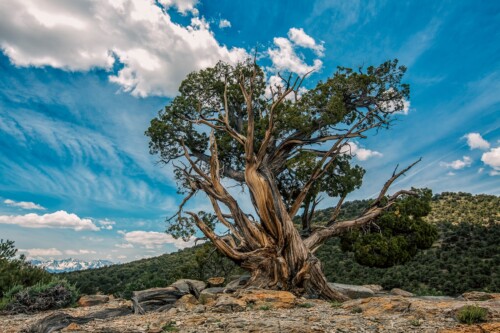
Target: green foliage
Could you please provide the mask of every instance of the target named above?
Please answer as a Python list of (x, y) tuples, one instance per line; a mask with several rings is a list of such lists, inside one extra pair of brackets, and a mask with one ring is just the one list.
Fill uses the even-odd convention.
[(458, 310), (456, 317), (459, 322), (467, 324), (473, 324), (482, 322), (486, 321), (488, 314), (488, 310), (484, 308), (474, 305), (467, 305)]
[(393, 205), (365, 230), (355, 230), (341, 236), (341, 250), (354, 252), (355, 259), (360, 264), (371, 267), (389, 267), (407, 262), (416, 255), (418, 250), (429, 248), (438, 237), (437, 228), (424, 220), (431, 210), (432, 193), (429, 189), (418, 190), (412, 189), (420, 195), (416, 196), (406, 196)]
[(14, 245), (14, 241), (8, 240), (4, 241), (3, 239), (0, 239), (0, 260), (4, 259), (8, 260), (14, 258), (17, 252), (17, 250)]
[(171, 321), (170, 321), (162, 327), (162, 332), (177, 332), (180, 330), (174, 325), (176, 325), (175, 322)]
[(259, 307), (259, 311), (260, 310), (266, 311), (271, 310), (272, 307), (269, 305), (263, 305)]
[(24, 256), (20, 256), (20, 258), (15, 258), (17, 251), (14, 245), (14, 242), (9, 240), (5, 241), (1, 240), (0, 243), (0, 298), (2, 298), (7, 291), (17, 286), (28, 287), (40, 282), (45, 283), (51, 280), (51, 274), (26, 262)]
[(7, 292), (2, 300), (1, 306), (1, 310), (11, 314), (18, 313), (32, 313), (42, 311), (67, 307), (75, 303), (78, 298), (79, 294), (74, 285), (70, 284), (65, 280), (54, 278), (49, 282), (45, 283), (40, 282), (32, 286), (24, 288), (21, 286), (16, 286)]
[(342, 302), (340, 302), (338, 301), (334, 300), (330, 302), (331, 306), (334, 308), (340, 308), (342, 306)]

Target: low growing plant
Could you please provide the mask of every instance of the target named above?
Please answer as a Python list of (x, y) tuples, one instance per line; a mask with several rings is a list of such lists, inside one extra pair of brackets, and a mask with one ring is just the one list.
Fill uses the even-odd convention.
[(482, 322), (486, 321), (488, 313), (487, 309), (474, 305), (467, 305), (458, 310), (456, 317), (459, 322), (467, 324), (473, 324)]

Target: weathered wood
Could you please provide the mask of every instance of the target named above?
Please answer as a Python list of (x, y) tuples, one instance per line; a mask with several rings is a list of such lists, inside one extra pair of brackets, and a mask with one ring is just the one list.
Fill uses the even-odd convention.
[(51, 333), (62, 329), (68, 326), (72, 323), (80, 324), (84, 324), (96, 319), (108, 319), (127, 315), (132, 313), (130, 307), (121, 307), (119, 308), (113, 308), (100, 311), (81, 317), (75, 317), (63, 312), (57, 312), (45, 317), (21, 332), (26, 333)]
[[(133, 306), (133, 310), (135, 314), (144, 314), (149, 311), (154, 311), (162, 308), (165, 309), (167, 305), (172, 305), (181, 297), (187, 294), (187, 292), (182, 291), (175, 287), (167, 287), (165, 288), (154, 288), (146, 290), (133, 292), (133, 297), (131, 298)], [(192, 288), (196, 290), (195, 286), (187, 284), (189, 285), (191, 291)]]

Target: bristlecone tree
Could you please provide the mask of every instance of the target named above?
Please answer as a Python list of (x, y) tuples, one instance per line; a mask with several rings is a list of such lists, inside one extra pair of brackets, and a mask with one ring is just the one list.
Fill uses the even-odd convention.
[[(372, 249), (379, 252), (369, 264), (383, 266), (404, 262), (405, 256), (391, 256), (391, 251), (404, 251), (414, 255), (413, 249), (429, 247), (435, 235), (419, 217), (429, 212), (430, 190), (401, 190), (389, 196), (387, 192), (391, 184), (419, 161), (392, 175), (370, 206), (357, 218), (339, 221), (338, 216), (346, 196), (361, 185), (364, 169), (351, 164), (350, 140), (363, 138), (382, 128), (389, 128), (393, 114), (403, 111), (405, 101), (409, 96), (409, 86), (400, 82), (406, 69), (389, 60), (379, 66), (356, 70), (341, 67), (332, 77), (306, 92), (299, 90), (305, 77), (282, 77), (282, 84), (266, 88), (264, 71), (252, 60), (234, 66), (220, 62), (214, 67), (189, 74), (179, 87), (179, 94), (152, 121), (146, 133), (150, 138), (150, 153), (159, 154), (161, 162), (173, 165), (181, 193), (186, 195), (176, 215), (170, 219), (168, 231), (178, 237), (188, 238), (194, 234), (196, 226), (217, 249), (252, 274), (247, 286), (287, 290), (301, 294), (305, 293), (328, 299), (346, 300), (344, 296), (328, 286), (319, 261), (313, 253), (329, 238), (344, 235), (344, 240), (353, 239), (352, 250), (370, 253), (368, 238), (358, 234), (345, 234), (357, 229), (367, 233), (379, 230), (378, 221), (382, 219), (407, 222), (406, 234), (416, 235), (393, 240), (390, 233), (400, 230), (392, 227), (385, 235), (388, 246), (380, 241)], [(321, 196), (340, 199), (330, 219), (320, 225), (314, 226), (311, 220)], [(206, 194), (215, 214), (184, 211), (185, 203), (200, 191)], [(249, 193), (256, 215), (245, 212), (227, 189), (228, 185), (238, 184)], [(410, 199), (422, 209), (420, 215), (397, 209)], [(298, 213), (302, 216), (299, 224), (294, 222)]]

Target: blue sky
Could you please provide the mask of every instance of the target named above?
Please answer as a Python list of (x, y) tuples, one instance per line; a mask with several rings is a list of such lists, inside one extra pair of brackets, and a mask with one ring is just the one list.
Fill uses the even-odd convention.
[[(144, 134), (150, 119), (173, 97), (180, 82), (188, 72), (214, 64), (220, 59), (234, 62), (243, 58), (256, 46), (270, 78), (278, 69), (299, 72), (315, 68), (306, 86), (331, 75), (338, 65), (350, 67), (373, 65), (395, 58), (408, 67), (406, 80), (411, 86), (411, 97), (406, 114), (400, 114), (394, 127), (366, 140), (356, 142), (358, 149), (357, 163), (368, 169), (363, 187), (351, 195), (351, 199), (368, 198), (378, 191), (397, 164), (405, 165), (422, 156), (424, 160), (393, 188), (427, 186), (437, 193), (443, 191), (500, 194), (500, 4), (495, 1), (255, 1), (251, 2), (178, 0), (63, 1), (59, 0), (23, 1), (13, 0), (0, 3), (0, 237), (15, 240), (18, 247), (33, 258), (99, 258), (122, 262), (173, 251), (190, 245), (163, 233), (165, 217), (172, 213), (182, 198), (177, 195), (170, 167), (156, 164), (156, 158), (148, 154), (148, 142)], [(208, 205), (202, 196), (190, 203), (192, 209), (206, 209)], [(324, 200), (324, 207), (335, 203)]]

